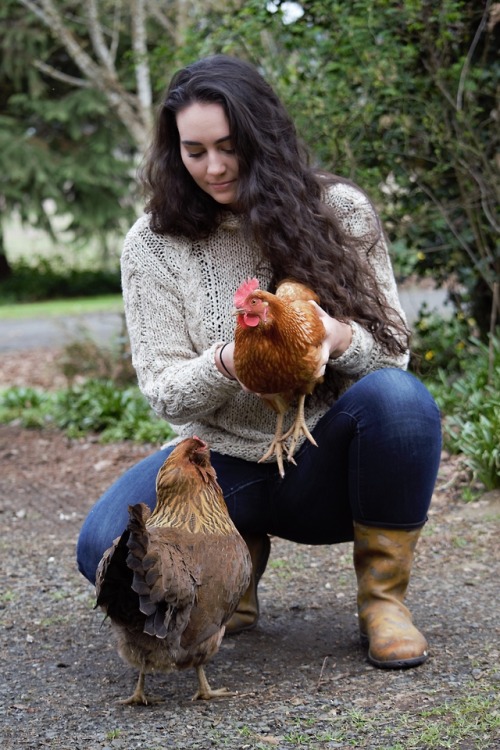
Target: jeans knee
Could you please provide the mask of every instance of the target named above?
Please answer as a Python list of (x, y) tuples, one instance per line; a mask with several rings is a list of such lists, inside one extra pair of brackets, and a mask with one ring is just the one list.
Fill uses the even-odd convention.
[(414, 414), (422, 414), (433, 420), (440, 420), (440, 415), (436, 402), (424, 384), (412, 374), (406, 371), (394, 368), (380, 369), (366, 377), (367, 385), (372, 392), (371, 397), (373, 402), (380, 405), (383, 410), (398, 413), (409, 411)]
[(81, 531), (77, 542), (76, 553), (76, 561), (79, 572), (93, 585), (95, 585), (97, 567), (92, 559), (94, 557), (93, 553), (92, 546), (88, 544), (88, 536), (84, 527)]
[(347, 392), (347, 411), (356, 418), (362, 434), (372, 440), (398, 443), (407, 447), (411, 445), (418, 446), (426, 445), (426, 452), (440, 454), (441, 444), (441, 423), (439, 410), (432, 396), (423, 383), (410, 373), (395, 368), (376, 370), (359, 381)]

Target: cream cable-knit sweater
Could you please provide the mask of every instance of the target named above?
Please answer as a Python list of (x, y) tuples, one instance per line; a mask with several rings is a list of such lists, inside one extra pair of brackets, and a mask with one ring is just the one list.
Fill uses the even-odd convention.
[[(172, 424), (178, 436), (173, 442), (195, 434), (207, 442), (214, 451), (253, 461), (260, 458), (274, 435), (276, 416), (257, 396), (242, 391), (238, 383), (223, 376), (215, 366), (215, 351), (221, 343), (234, 339), (233, 294), (245, 278), (257, 276), (262, 288), (266, 288), (271, 274), (258, 266), (257, 254), (241, 235), (239, 219), (228, 212), (228, 217), (208, 239), (193, 242), (182, 238), (154, 234), (149, 225), (149, 217), (144, 216), (136, 222), (127, 235), (121, 260), (124, 303), (133, 361), (140, 388), (156, 413)], [(338, 374), (342, 391), (365, 374), (383, 367), (407, 367), (408, 356), (389, 356), (365, 329), (353, 322), (352, 343), (342, 355), (328, 364)], [(338, 184), (329, 189), (327, 201), (334, 206), (345, 230), (354, 237), (360, 237), (360, 247), (367, 245), (361, 239), (378, 232), (377, 219), (365, 195), (350, 185)], [(381, 238), (369, 256), (381, 289), (389, 304), (403, 316), (385, 241)], [(329, 407), (313, 398), (306, 406), (306, 419), (311, 430)], [(291, 408), (285, 426), (290, 426), (295, 411)]]

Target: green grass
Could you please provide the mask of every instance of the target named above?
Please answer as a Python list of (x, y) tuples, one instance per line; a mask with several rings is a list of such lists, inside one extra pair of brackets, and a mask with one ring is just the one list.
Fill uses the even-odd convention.
[[(280, 738), (274, 737), (272, 743), (268, 737), (246, 726), (239, 729), (239, 734), (247, 740), (255, 740), (258, 744), (244, 745), (255, 749), (277, 745), (280, 749), (305, 748), (312, 750), (334, 747), (373, 750), (443, 750), (457, 748), (472, 750), (488, 750), (499, 745), (495, 744), (500, 735), (500, 719), (498, 695), (492, 685), (479, 686), (475, 684), (469, 686), (470, 692), (455, 699), (447, 699), (441, 704), (424, 710), (404, 711), (393, 711), (383, 708), (376, 710), (353, 708), (327, 718), (301, 717), (294, 720), (292, 726), (284, 726), (275, 732)], [(229, 747), (220, 738), (217, 747)]]
[(121, 295), (106, 295), (97, 297), (79, 298), (74, 298), (36, 302), (0, 305), (0, 320), (17, 319), (23, 319), (75, 315), (86, 313), (103, 312), (123, 312), (123, 304)]

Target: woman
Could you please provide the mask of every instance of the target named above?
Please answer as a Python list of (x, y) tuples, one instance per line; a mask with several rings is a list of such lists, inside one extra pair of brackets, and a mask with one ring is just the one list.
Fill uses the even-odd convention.
[[(369, 645), (369, 660), (378, 667), (411, 667), (427, 659), (427, 644), (403, 603), (418, 535), (426, 519), (440, 459), (440, 423), (438, 410), (424, 386), (405, 371), (408, 359), (408, 336), (381, 226), (371, 203), (355, 185), (311, 168), (290, 118), (274, 92), (251, 65), (220, 54), (192, 64), (174, 75), (158, 113), (157, 127), (141, 178), (148, 197), (145, 214), (127, 234), (122, 259), (123, 294), (133, 359), (141, 389), (156, 412), (177, 428), (178, 440), (196, 433), (211, 446), (211, 456), (232, 518), (248, 543), (253, 563), (253, 580), (226, 629), (232, 633), (255, 626), (259, 615), (257, 585), (269, 559), (269, 534), (309, 544), (331, 544), (354, 540), (354, 564), (358, 582), (358, 607), (361, 636)], [(326, 377), (306, 405), (306, 419), (319, 447), (303, 442), (282, 480), (274, 462), (257, 463), (274, 432), (275, 416), (257, 395), (245, 391), (234, 375), (232, 297), (240, 282), (255, 275), (271, 290), (284, 277), (296, 278), (315, 290), (321, 299)], [(92, 582), (102, 553), (127, 524), (127, 504), (142, 501), (155, 506), (155, 475), (171, 449), (170, 444), (130, 469), (99, 500), (84, 523), (78, 545), (79, 570)]]

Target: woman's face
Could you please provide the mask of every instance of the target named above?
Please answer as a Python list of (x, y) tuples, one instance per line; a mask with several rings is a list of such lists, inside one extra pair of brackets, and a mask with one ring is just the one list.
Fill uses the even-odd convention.
[(228, 122), (223, 107), (216, 103), (194, 102), (177, 113), (176, 121), (180, 139), (180, 152), (183, 163), (197, 185), (219, 203), (229, 206), (235, 202), (238, 176), (238, 162), (234, 150)]

